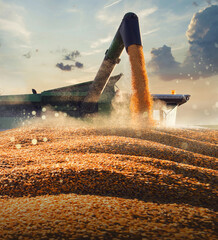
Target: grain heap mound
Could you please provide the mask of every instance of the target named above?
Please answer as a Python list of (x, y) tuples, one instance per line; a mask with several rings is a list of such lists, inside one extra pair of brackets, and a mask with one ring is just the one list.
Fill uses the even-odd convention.
[(37, 127), (35, 126), (0, 132), (0, 239), (217, 239), (215, 229), (217, 205), (217, 146), (218, 132), (210, 130), (169, 130), (147, 129), (141, 130), (122, 128), (112, 129), (60, 127)]

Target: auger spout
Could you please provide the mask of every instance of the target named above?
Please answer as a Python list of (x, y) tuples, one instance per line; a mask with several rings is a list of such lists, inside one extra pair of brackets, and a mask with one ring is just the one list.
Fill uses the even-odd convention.
[(110, 46), (108, 50), (106, 51), (104, 59), (99, 69), (87, 95), (84, 100), (82, 104), (81, 113), (82, 115), (94, 112), (95, 106), (99, 99), (104, 89), (107, 84), (109, 77), (115, 66), (117, 64), (121, 61), (119, 58), (125, 46), (127, 52), (128, 51), (128, 47), (133, 44), (137, 45), (141, 45), (141, 39), (139, 27), (138, 18), (136, 14), (130, 12), (125, 15), (120, 25)]

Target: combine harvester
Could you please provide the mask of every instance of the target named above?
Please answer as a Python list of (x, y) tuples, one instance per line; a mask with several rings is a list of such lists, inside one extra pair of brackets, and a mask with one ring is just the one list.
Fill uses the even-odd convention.
[[(0, 96), (0, 129), (10, 129), (18, 126), (26, 120), (35, 117), (41, 117), (48, 106), (55, 111), (59, 112), (63, 112), (69, 116), (80, 118), (95, 113), (109, 113), (112, 109), (112, 101), (116, 94), (115, 87), (116, 82), (121, 78), (122, 74), (116, 76), (110, 77), (111, 73), (116, 65), (120, 62), (119, 58), (124, 48), (127, 50), (130, 45), (142, 45), (138, 21), (138, 17), (133, 13), (127, 13), (124, 17), (108, 50), (106, 51), (104, 59), (96, 75), (95, 79), (91, 81), (45, 91), (39, 94), (33, 89), (32, 94), (14, 95), (6, 95)], [(153, 111), (154, 119), (160, 122), (161, 124), (173, 126), (175, 124), (177, 107), (189, 101), (190, 95), (174, 94), (152, 94), (153, 102)]]

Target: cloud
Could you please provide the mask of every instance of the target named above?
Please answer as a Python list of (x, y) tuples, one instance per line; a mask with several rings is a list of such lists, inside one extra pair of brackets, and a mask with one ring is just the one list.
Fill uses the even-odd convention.
[(206, 1), (210, 6), (212, 3), (212, 1), (210, 0), (206, 0)]
[(159, 14), (159, 18), (161, 18), (164, 24), (165, 23), (167, 25), (169, 24), (173, 26), (174, 24), (174, 26), (178, 26), (178, 24), (182, 24), (192, 17), (193, 14), (192, 11), (186, 11), (186, 13), (181, 14), (177, 14), (171, 10), (165, 11), (161, 11), (161, 10), (157, 13)]
[(67, 9), (66, 12), (73, 13), (78, 13), (80, 11), (76, 8), (70, 8), (72, 9)]
[(110, 4), (104, 6), (104, 8), (108, 8), (113, 6), (121, 2), (123, 0), (118, 0)]
[(21, 40), (25, 42), (29, 42), (30, 38), (30, 33), (27, 29), (24, 22), (24, 18), (22, 17), (23, 13), (25, 10), (17, 5), (11, 4), (6, 3), (0, 0), (0, 10), (1, 8), (0, 15), (0, 31), (3, 31), (8, 33), (15, 37), (17, 37)]
[[(147, 17), (156, 12), (158, 9), (154, 4), (149, 1), (140, 0), (134, 1), (110, 0), (109, 3), (104, 6), (104, 8), (100, 9), (101, 10), (97, 12), (96, 17), (98, 21), (101, 21), (107, 24), (110, 24), (114, 26), (115, 22), (118, 25), (121, 21), (123, 16), (128, 12), (130, 12), (134, 11), (140, 19), (142, 19)], [(122, 8), (118, 7), (117, 4), (122, 4), (123, 6)]]
[[(18, 22), (14, 22), (13, 20), (0, 19), (0, 29), (9, 33), (15, 36), (17, 36), (23, 39), (24, 40), (28, 40), (30, 35), (30, 34), (25, 28), (23, 24), (18, 20)], [(18, 18), (19, 20), (19, 17)]]
[(143, 18), (148, 16), (152, 14), (157, 11), (157, 7), (151, 7), (153, 8), (148, 8), (140, 11), (138, 12), (138, 16), (139, 18)]
[(91, 48), (96, 48), (102, 45), (103, 44), (107, 43), (112, 41), (112, 36), (108, 36), (108, 37), (100, 39), (99, 39), (91, 44)]
[(68, 60), (75, 61), (76, 58), (81, 56), (79, 51), (77, 50), (73, 51), (71, 53), (64, 56), (64, 60)]
[(69, 64), (65, 65), (61, 62), (62, 63), (57, 63), (56, 66), (57, 67), (64, 71), (71, 71), (73, 66), (74, 65), (67, 65)]
[(152, 30), (151, 30), (141, 34), (143, 35), (143, 36), (152, 34), (152, 33), (156, 32), (161, 28), (157, 28)]
[(82, 55), (85, 56), (90, 56), (96, 54), (101, 53), (106, 50), (102, 49), (95, 49), (95, 50), (87, 52), (82, 52)]
[(70, 65), (68, 64), (64, 65), (64, 63), (60, 62), (62, 63), (57, 63), (56, 66), (57, 67), (62, 70), (65, 71), (70, 71), (74, 68), (82, 68), (85, 66), (83, 64), (79, 62), (75, 62), (75, 65)]
[(105, 9), (99, 12), (98, 13), (96, 16), (97, 19), (101, 21), (106, 23), (107, 24), (117, 23), (120, 18), (120, 16), (110, 15), (105, 11)]
[(78, 62), (76, 62), (75, 65), (75, 67), (79, 68), (83, 68), (84, 65), (82, 63)]
[(56, 64), (56, 68), (57, 67), (62, 70), (65, 71), (70, 71), (74, 69), (74, 68), (78, 68), (80, 69), (84, 67), (84, 64), (80, 62), (76, 61), (76, 58), (80, 57), (81, 55), (79, 51), (77, 50), (73, 51), (69, 53), (69, 51), (68, 50), (64, 48), (64, 49), (60, 50), (63, 52), (61, 53), (65, 53), (65, 55), (63, 59), (65, 61), (70, 61), (74, 63), (75, 64), (66, 64), (66, 65), (62, 62)]
[(28, 59), (31, 58), (32, 55), (30, 51), (27, 53), (22, 55)]
[(153, 48), (151, 52), (152, 57), (150, 62), (148, 62), (148, 67), (153, 69), (154, 73), (155, 73), (160, 76), (164, 80), (170, 80), (174, 79), (178, 72), (180, 68), (180, 63), (176, 62), (171, 52), (171, 48), (165, 45), (164, 46), (157, 49)]
[(188, 39), (190, 46), (189, 50), (188, 55), (183, 64), (185, 69), (190, 67), (191, 63), (194, 68), (195, 78), (198, 78), (198, 74), (206, 77), (209, 76), (218, 74), (218, 50), (217, 46), (218, 42), (218, 5), (211, 5), (203, 10), (198, 12), (193, 17), (189, 25), (186, 35)]
[(212, 5), (196, 13), (193, 17), (188, 27), (186, 34), (189, 44), (189, 49), (187, 53), (187, 56), (183, 63), (176, 62), (171, 52), (171, 48), (166, 46), (156, 49), (152, 49), (151, 53), (152, 57), (148, 65), (153, 71), (155, 73), (160, 76), (163, 80), (182, 79), (188, 78), (193, 79), (198, 79), (201, 77), (207, 77), (212, 76), (218, 74), (218, 9), (218, 5)]

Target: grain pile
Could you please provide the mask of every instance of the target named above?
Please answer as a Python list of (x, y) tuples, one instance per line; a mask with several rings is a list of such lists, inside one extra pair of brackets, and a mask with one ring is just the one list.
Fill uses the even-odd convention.
[(217, 158), (218, 150), (217, 146), (218, 132), (211, 130), (176, 130), (116, 128), (118, 129), (96, 128), (51, 127), (33, 126), (1, 132), (0, 135), (0, 239), (216, 239), (217, 183)]

